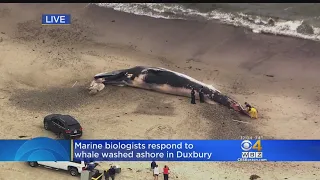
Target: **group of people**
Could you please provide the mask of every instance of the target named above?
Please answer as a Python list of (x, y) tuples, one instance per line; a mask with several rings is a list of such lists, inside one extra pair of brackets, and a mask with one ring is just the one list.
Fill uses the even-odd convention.
[[(158, 166), (155, 161), (152, 161), (151, 166), (151, 168), (153, 171), (154, 180), (158, 180), (159, 175), (161, 174)], [(163, 172), (162, 172), (164, 179), (164, 180), (168, 180), (169, 178), (169, 170), (170, 170), (168, 166), (166, 164), (163, 168)]]
[[(115, 180), (116, 170), (114, 166), (111, 166), (110, 169), (106, 170), (104, 170), (104, 174), (105, 180), (109, 180), (111, 177), (111, 180)], [(152, 161), (151, 166), (151, 168), (153, 172), (154, 180), (158, 180), (159, 175), (161, 174), (158, 166), (155, 161)], [(169, 168), (166, 164), (163, 168), (162, 175), (163, 173), (164, 180), (168, 180), (169, 178)]]
[(112, 166), (107, 170), (104, 170), (104, 174), (105, 180), (109, 180), (111, 177), (111, 180), (115, 180), (116, 169)]
[[(204, 99), (203, 86), (201, 86), (201, 88), (199, 90), (199, 97), (200, 103), (204, 103)], [(192, 88), (191, 93), (191, 104), (196, 104), (195, 90), (196, 89)]]
[[(246, 102), (245, 101), (245, 106), (247, 111), (251, 118), (257, 119), (258, 118), (257, 109), (252, 106)], [(201, 89), (200, 87), (198, 94), (199, 92), (199, 97), (200, 103), (204, 103), (204, 97), (203, 86), (201, 86)], [(191, 104), (196, 104), (196, 93), (194, 88), (192, 88), (191, 93)]]

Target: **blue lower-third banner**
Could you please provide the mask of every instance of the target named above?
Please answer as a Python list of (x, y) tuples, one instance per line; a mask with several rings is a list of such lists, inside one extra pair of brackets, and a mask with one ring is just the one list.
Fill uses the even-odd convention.
[(56, 140), (42, 137), (26, 140), (0, 140), (0, 161), (71, 161), (75, 160), (80, 161), (173, 161), (283, 161), (320, 161), (320, 140)]
[(99, 161), (176, 161), (320, 161), (320, 140), (75, 140), (73, 143), (73, 148), (72, 159), (90, 161), (90, 160)]

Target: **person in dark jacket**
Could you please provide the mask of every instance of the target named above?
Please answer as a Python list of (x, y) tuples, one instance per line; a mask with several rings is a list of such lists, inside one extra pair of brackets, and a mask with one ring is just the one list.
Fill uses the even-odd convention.
[(104, 174), (105, 180), (109, 180), (110, 175), (109, 174), (109, 170), (105, 171), (107, 170), (104, 170)]
[(195, 97), (195, 92), (194, 88), (192, 88), (191, 93), (191, 104), (196, 104)]
[(252, 107), (249, 103), (245, 102), (245, 106), (248, 111), (249, 111), (250, 107), (251, 109)]
[(115, 179), (116, 170), (115, 169), (112, 165), (108, 171), (109, 171), (109, 176), (110, 176), (112, 180), (116, 180)]
[(203, 87), (202, 85), (199, 91), (199, 95), (200, 103), (204, 103), (204, 98)]
[(152, 161), (151, 164), (151, 169), (153, 170), (156, 166), (157, 165), (155, 161)]

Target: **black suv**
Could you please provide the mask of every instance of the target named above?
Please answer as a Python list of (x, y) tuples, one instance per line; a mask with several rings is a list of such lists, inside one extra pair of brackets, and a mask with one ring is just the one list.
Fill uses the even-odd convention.
[(49, 115), (47, 115), (44, 119), (44, 128), (57, 134), (59, 138), (64, 139), (69, 139), (78, 138), (82, 136), (82, 128), (80, 124), (76, 119), (69, 115), (53, 114)]

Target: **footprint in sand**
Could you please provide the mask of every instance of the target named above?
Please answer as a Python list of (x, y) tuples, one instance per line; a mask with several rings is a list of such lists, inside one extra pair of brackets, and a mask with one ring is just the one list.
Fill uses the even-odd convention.
[(170, 126), (166, 125), (162, 125), (158, 124), (158, 125), (153, 126), (150, 128), (146, 130), (145, 135), (148, 139), (171, 139), (173, 135), (175, 133), (174, 129)]

